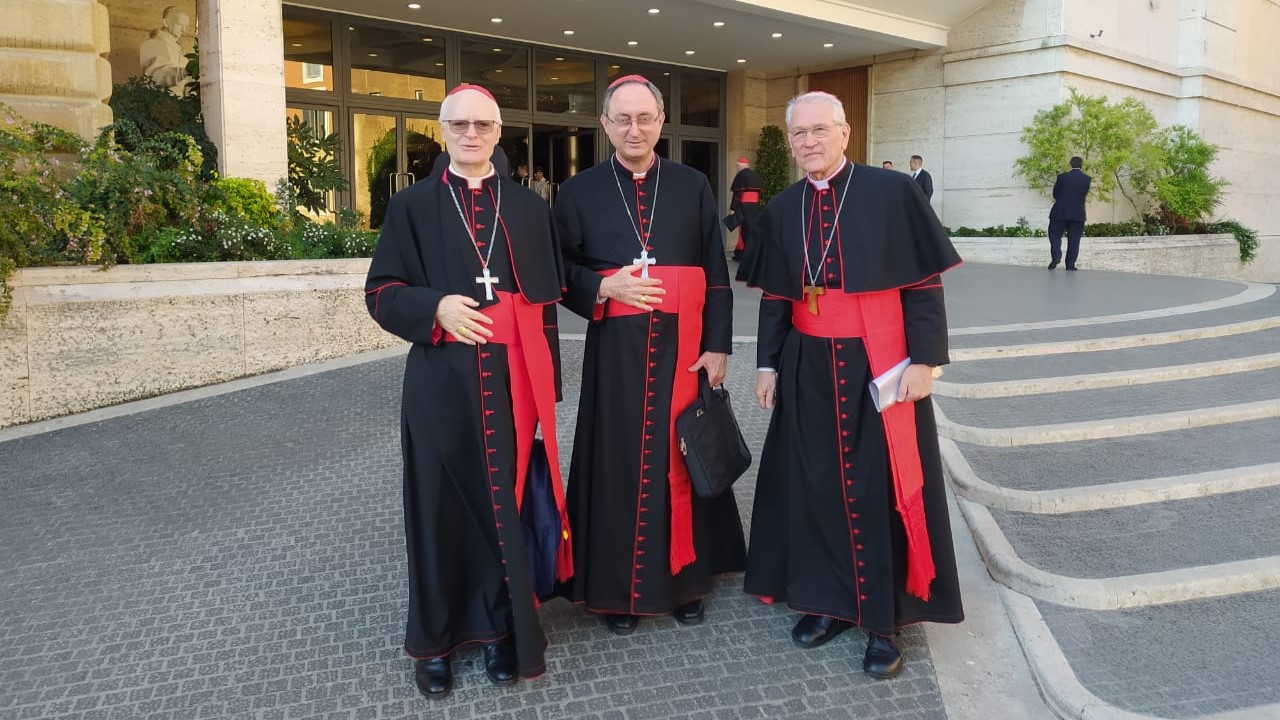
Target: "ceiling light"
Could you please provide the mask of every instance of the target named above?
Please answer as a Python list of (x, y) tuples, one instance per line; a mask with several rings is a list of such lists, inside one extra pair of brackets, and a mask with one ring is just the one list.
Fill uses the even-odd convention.
[(442, 62), (437, 62), (436, 61), (435, 66), (440, 67), (442, 67), (446, 64)]
[(498, 68), (500, 69), (495, 69), (495, 73), (502, 73), (503, 71), (503, 69)]
[(368, 57), (374, 58), (378, 57), (378, 54), (376, 53), (367, 53)]
[(495, 52), (502, 52), (502, 48), (493, 48), (492, 51)]
[(722, 27), (726, 24), (722, 21), (715, 21), (717, 22), (713, 22), (713, 26), (716, 27)]
[(619, 69), (620, 66), (615, 64), (614, 65), (610, 65), (610, 69)]
[(558, 81), (560, 78), (556, 76), (553, 76), (548, 79), (555, 81)]
[(669, 71), (662, 74), (665, 76), (670, 76), (670, 72)]
[(735, 62), (740, 63), (745, 63), (748, 61), (744, 58), (740, 58)]
[(296, 47), (294, 48), (303, 47), (302, 43), (293, 42), (295, 43), (291, 43), (291, 47)]
[(564, 29), (563, 34), (567, 36), (570, 36), (575, 34), (575, 30), (565, 30)]
[(425, 37), (421, 39), (424, 42), (433, 42), (433, 38), (427, 37)]
[(558, 57), (560, 56), (553, 58), (557, 61), (563, 61), (566, 59), (563, 57)]
[(627, 40), (627, 45), (630, 46), (634, 46), (638, 45), (638, 41), (632, 40), (628, 41)]
[(696, 51), (692, 50), (686, 50), (685, 53), (687, 55), (694, 55)]
[(494, 18), (490, 18), (490, 22), (495, 24), (503, 22), (503, 19), (500, 17), (492, 17)]
[(658, 8), (650, 8), (648, 11), (649, 14), (658, 14), (660, 13), (660, 9)]
[(783, 36), (781, 32), (775, 32), (771, 34), (772, 39), (773, 38), (780, 38)]
[(421, 5), (418, 3), (410, 3), (409, 5), (408, 3), (408, 8), (413, 10), (417, 10), (421, 8)]

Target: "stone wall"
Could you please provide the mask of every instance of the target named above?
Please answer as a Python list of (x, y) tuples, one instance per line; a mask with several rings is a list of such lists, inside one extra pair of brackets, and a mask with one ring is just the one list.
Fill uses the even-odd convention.
[[(1108, 270), (1125, 272), (1275, 283), (1280, 282), (1280, 247), (1262, 245), (1254, 261), (1247, 264), (1240, 263), (1238, 245), (1233, 235), (1186, 235), (1181, 236), (1127, 237), (1108, 238), (1082, 237), (1078, 264), (1084, 270)], [(1046, 267), (1049, 257), (1048, 238), (1005, 237), (967, 238), (953, 238), (954, 246), (966, 262), (1037, 267)]]
[(105, 56), (110, 46), (107, 9), (95, 0), (0, 0), (0, 74), (0, 102), (12, 107), (27, 120), (48, 123), (90, 138), (94, 137), (100, 127), (111, 122), (112, 112), (105, 102), (111, 92), (111, 71)]
[(0, 325), (0, 428), (392, 345), (400, 341), (381, 330), (366, 314), (362, 291), (369, 260), (348, 260), (186, 264), (97, 268), (30, 268), (16, 273), (13, 309)]

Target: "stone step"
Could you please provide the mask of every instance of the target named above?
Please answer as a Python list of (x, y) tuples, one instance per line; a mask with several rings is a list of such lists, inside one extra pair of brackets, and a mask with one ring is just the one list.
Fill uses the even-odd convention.
[[(1204, 598), (1225, 596), (1280, 588), (1280, 555), (1267, 555), (1129, 574), (1114, 574), (1097, 577), (1082, 577), (1054, 572), (1023, 559), (995, 516), (1008, 511), (992, 510), (958, 496), (957, 502), (992, 577), (1009, 588), (1028, 596), (1074, 607), (1105, 610), (1166, 604)], [(1053, 536), (1045, 539), (1065, 544), (1077, 544), (1074, 537)], [(1070, 518), (1071, 515), (1025, 515), (1040, 520)], [(1133, 546), (1121, 536), (1112, 534), (1121, 549), (1132, 550)], [(1033, 553), (1040, 548), (1028, 546), (1019, 535), (1024, 551)], [(1078, 571), (1090, 569), (1082, 561), (1071, 569)], [(1036, 557), (1050, 563), (1055, 557)]]
[(993, 509), (991, 514), (1019, 557), (1024, 561), (1047, 572), (1074, 578), (1105, 578), (1161, 572), (1271, 557), (1280, 571), (1280, 522), (1274, 522), (1276, 508), (1280, 502), (1280, 488), (1259, 488), (1245, 491), (1143, 505), (1051, 515)]
[[(1165, 501), (1208, 496), (1258, 488), (1280, 486), (1280, 461), (1248, 466), (1233, 466), (1199, 472), (1121, 482), (1096, 482), (1075, 486), (1068, 485), (1079, 476), (1063, 469), (1055, 469), (1056, 474), (1048, 479), (1049, 483), (1063, 483), (1063, 486), (1040, 490), (1010, 488), (978, 475), (951, 439), (941, 438), (940, 445), (945, 471), (956, 492), (967, 499), (992, 508), (1044, 514), (1058, 514), (1147, 504)], [(1022, 476), (1023, 469), (1014, 464), (1001, 467), (993, 477)]]
[(1280, 462), (1280, 416), (1265, 419), (1128, 436), (1057, 444), (996, 447), (961, 442), (956, 444), (975, 474), (985, 480), (1005, 488), (1027, 491), (1049, 491), (1075, 487), (1131, 482), (1230, 468)]
[(1091, 324), (1039, 329), (966, 334), (967, 328), (953, 329), (951, 339), (953, 360), (972, 359), (987, 356), (1011, 355), (1013, 351), (978, 353), (977, 349), (996, 348), (1019, 348), (1030, 345), (1063, 344), (1073, 345), (1106, 339), (1124, 338), (1123, 344), (1111, 343), (1120, 347), (1183, 341), (1222, 333), (1214, 329), (1223, 326), (1240, 326), (1237, 333), (1280, 326), (1280, 295), (1274, 293), (1251, 302), (1198, 312), (1184, 313), (1160, 317), (1119, 322), (1104, 322), (1105, 318), (1094, 318)]
[(1280, 398), (1280, 373), (1271, 368), (1225, 375), (1145, 385), (1045, 394), (1028, 397), (1009, 397), (961, 399), (938, 396), (934, 400), (952, 423), (977, 427), (1030, 427), (1077, 422), (1122, 419), (1157, 414), (1212, 408)]
[(1195, 339), (1177, 343), (1109, 350), (1095, 352), (1024, 357), (1005, 357), (953, 363), (945, 368), (944, 379), (937, 384), (944, 387), (959, 385), (1043, 379), (1069, 381), (1084, 375), (1138, 371), (1228, 361), (1276, 354), (1280, 347), (1280, 327), (1243, 333), (1224, 338)]
[[(1280, 664), (1271, 662), (1280, 639), (1280, 589), (1131, 610), (1097, 611), (1068, 607), (1044, 601), (1006, 601), (1020, 633), (1030, 624), (1027, 617), (1034, 614), (1050, 635), (1033, 644), (1051, 657), (1055, 648), (1082, 689), (1119, 712), (1138, 713), (1145, 717), (1228, 720), (1274, 720), (1280, 716)], [(1115, 718), (1119, 715), (1101, 713), (1084, 717)], [(1044, 639), (1058, 647), (1046, 649)], [(1028, 604), (1032, 613), (1020, 611)]]
[(1100, 317), (1115, 321), (1131, 319), (1140, 312), (1143, 317), (1205, 310), (1259, 298), (1261, 293), (1275, 290), (1263, 285), (1211, 279), (1083, 271), (1078, 273), (1046, 273), (1043, 268), (1037, 269), (967, 263), (945, 274), (943, 282), (948, 288), (948, 313), (953, 334), (968, 335), (989, 332), (996, 326), (996, 332), (1007, 332), (1019, 326), (1067, 325), (1082, 322), (1094, 324)]

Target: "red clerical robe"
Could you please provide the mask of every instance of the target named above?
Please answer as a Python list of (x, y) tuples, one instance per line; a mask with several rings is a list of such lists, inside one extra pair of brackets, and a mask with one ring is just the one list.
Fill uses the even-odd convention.
[[(643, 615), (669, 614), (674, 608), (711, 594), (714, 574), (740, 570), (746, 557), (743, 532), (732, 492), (710, 501), (693, 496), (683, 461), (671, 440), (673, 419), (696, 395), (696, 376), (687, 370), (703, 351), (731, 352), (731, 294), (719, 217), (706, 177), (692, 168), (662, 159), (638, 176), (612, 158), (566, 181), (557, 198), (554, 215), (564, 251), (568, 289), (565, 306), (592, 321), (587, 332), (581, 396), (568, 489), (569, 515), (575, 538), (575, 577), (564, 589), (565, 596), (595, 612)], [(646, 256), (657, 260), (649, 269), (668, 291), (654, 312), (641, 312), (614, 302), (596, 303), (603, 276)]]
[[(572, 574), (572, 553), (557, 457), (554, 405), (560, 381), (555, 304), (561, 297), (563, 272), (547, 204), (506, 177), (490, 176), (477, 189), (447, 171), (416, 184), (392, 197), (366, 283), (366, 301), (372, 317), (385, 329), (413, 343), (405, 367), (401, 430), (409, 596), (405, 652), (415, 658), (439, 657), (471, 642), (491, 642), (514, 634), (519, 676), (530, 679), (544, 673), (546, 638), (540, 628), (519, 513), (535, 426), (541, 423), (564, 531), (557, 571), (562, 582)], [(483, 312), (495, 320), (493, 340), (475, 347), (458, 342), (434, 322), (438, 302), (453, 293), (477, 299)], [(494, 277), (492, 298), (477, 278)]]
[(763, 289), (757, 364), (777, 370), (777, 398), (760, 463), (745, 586), (746, 592), (782, 602), (801, 612), (837, 617), (883, 635), (914, 621), (960, 622), (963, 618), (931, 400), (892, 406), (882, 414), (875, 410), (867, 384), (903, 359), (934, 366), (948, 362), (945, 308), (939, 274), (961, 261), (919, 188), (904, 174), (848, 163), (823, 188), (805, 179), (770, 200), (742, 269), (749, 284)]

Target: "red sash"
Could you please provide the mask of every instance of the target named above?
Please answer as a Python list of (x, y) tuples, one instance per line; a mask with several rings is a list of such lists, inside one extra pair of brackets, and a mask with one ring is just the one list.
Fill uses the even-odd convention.
[[(555, 374), (549, 345), (544, 332), (543, 306), (529, 303), (522, 295), (496, 291), (499, 303), (480, 311), (495, 321), (487, 327), (494, 333), (489, 342), (507, 346), (510, 385), (517, 446), (517, 466), (515, 480), (515, 497), (518, 509), (522, 503), (529, 462), (529, 451), (533, 443), (537, 424), (541, 424), (555, 499), (561, 522), (562, 535), (557, 554), (557, 579), (563, 582), (573, 575), (573, 558), (571, 538), (559, 461), (556, 427), (554, 382), (548, 382)], [(446, 332), (443, 337), (444, 341), (458, 341), (453, 334)], [(485, 352), (485, 346), (477, 346), (477, 352)]]
[(740, 196), (740, 200), (742, 203), (757, 204), (759, 203), (760, 195), (759, 191), (755, 190), (742, 190)]
[[(702, 332), (702, 315), (706, 294), (705, 272), (703, 268), (692, 266), (650, 266), (649, 277), (661, 280), (665, 291), (660, 311), (665, 314), (679, 315), (676, 366), (670, 406), (669, 433), (669, 489), (671, 504), (671, 528), (670, 567), (673, 575), (696, 560), (692, 524), (692, 492), (688, 473), (675, 432), (675, 421), (679, 414), (697, 399), (698, 389), (697, 374), (686, 370), (698, 361)], [(603, 314), (608, 316), (644, 315), (647, 311), (610, 300), (604, 304)], [(616, 269), (600, 272), (606, 276), (616, 274)]]
[[(907, 356), (900, 290), (850, 294), (834, 289), (818, 298), (818, 315), (810, 314), (807, 301), (792, 301), (792, 325), (801, 333), (815, 337), (834, 338), (863, 338), (873, 376), (877, 376), (890, 369)], [(935, 574), (922, 497), (923, 473), (916, 432), (914, 403), (899, 402), (892, 405), (881, 414), (885, 431), (894, 483), (897, 509), (904, 523), (908, 546), (906, 590), (912, 595), (928, 601), (930, 591), (929, 586)]]

